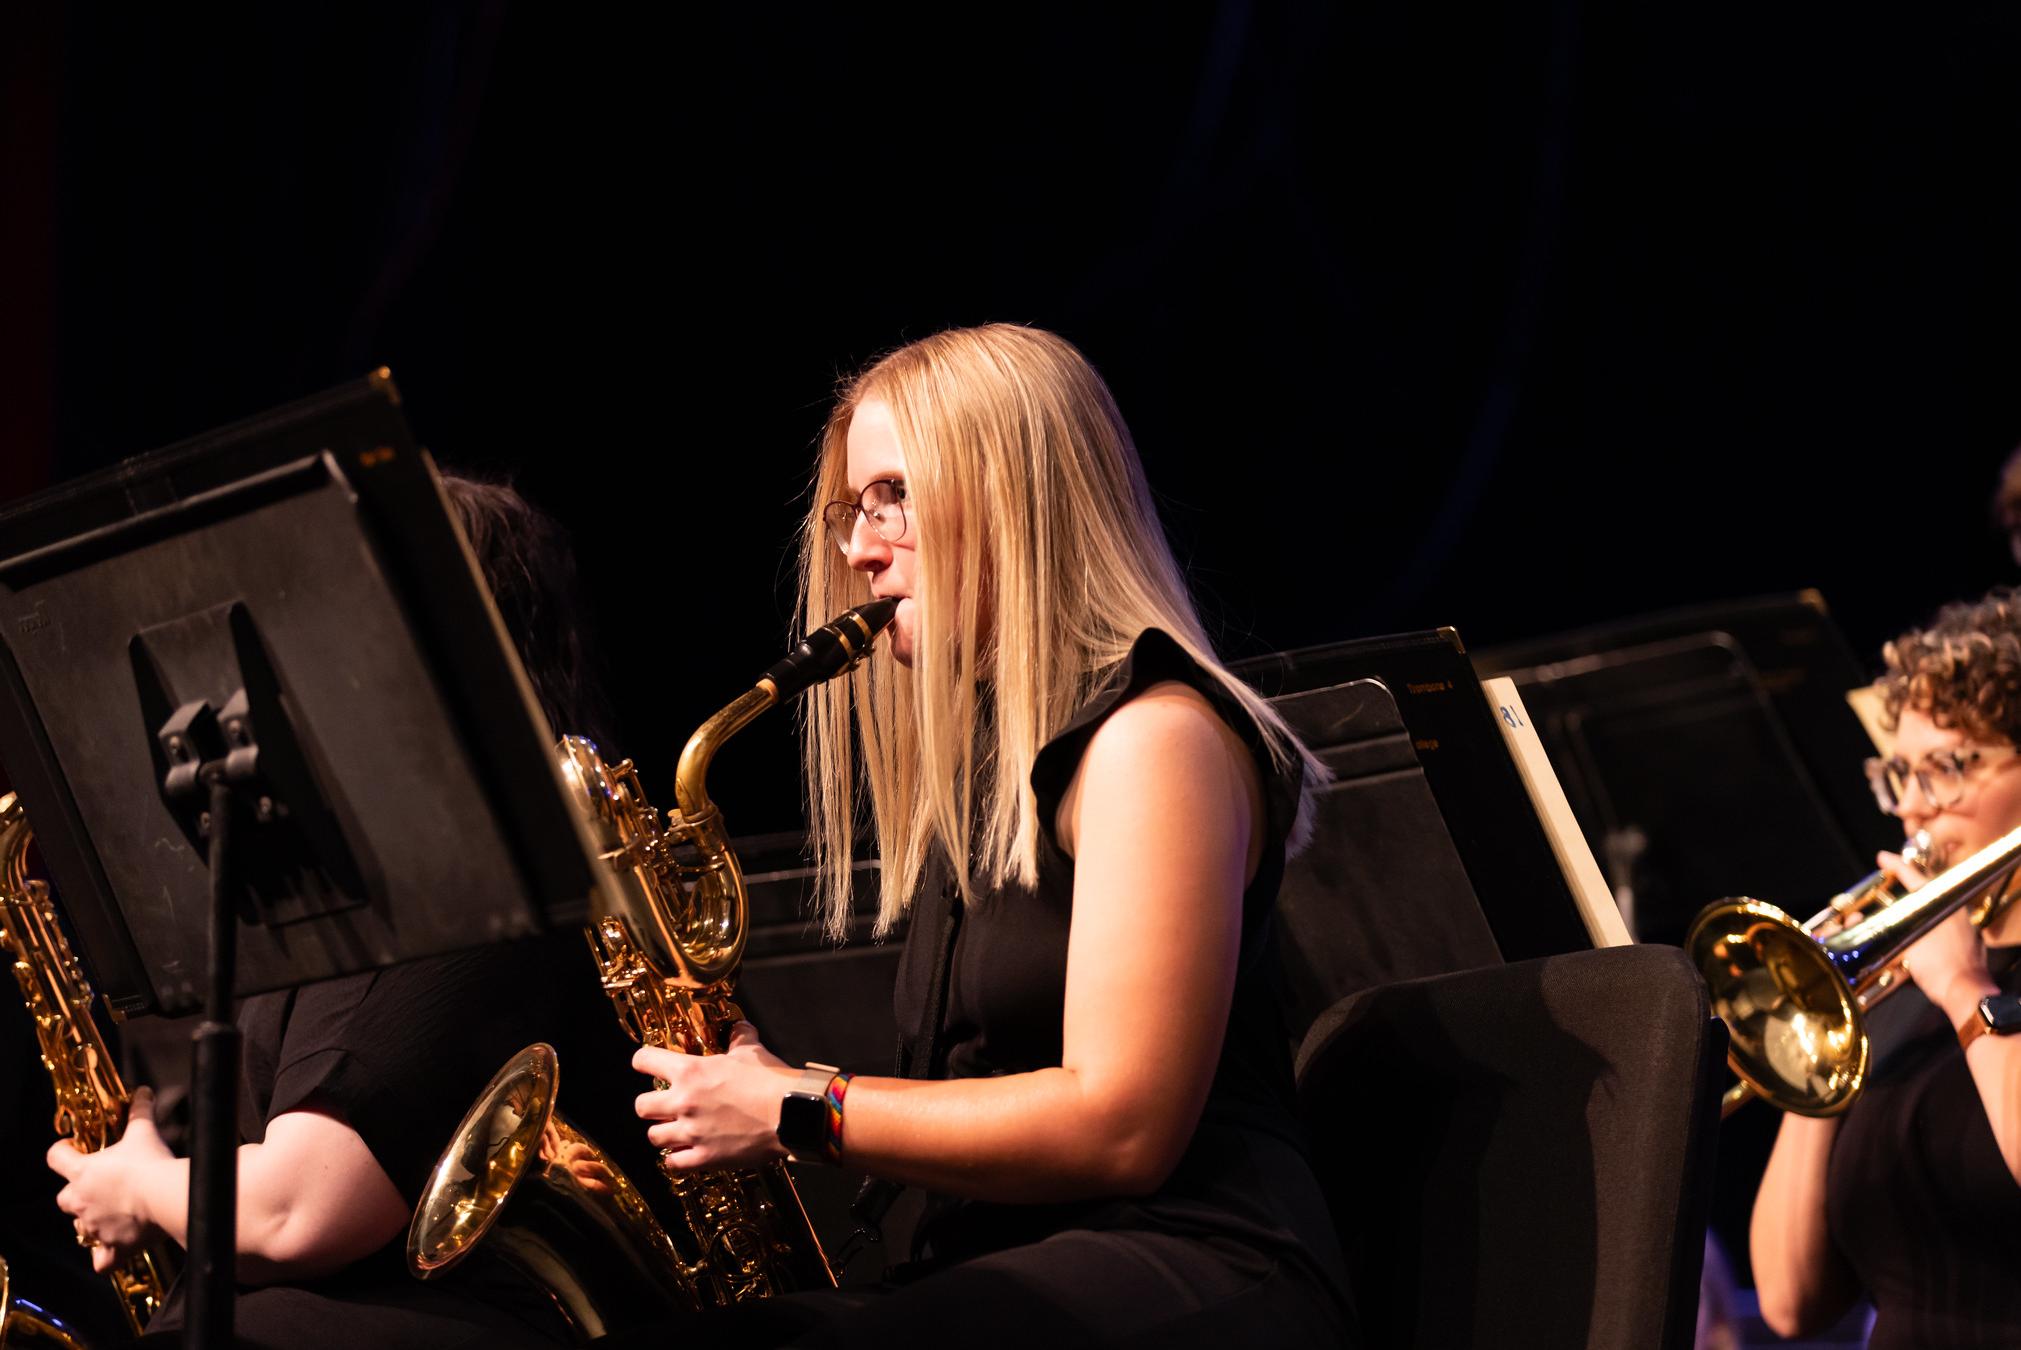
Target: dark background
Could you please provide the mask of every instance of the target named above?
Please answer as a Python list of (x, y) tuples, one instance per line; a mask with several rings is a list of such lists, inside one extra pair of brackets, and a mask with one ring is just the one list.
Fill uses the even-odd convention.
[[(4, 500), (389, 364), (417, 430), (444, 463), (506, 473), (574, 530), (605, 646), (623, 745), (664, 800), (680, 741), (780, 651), (790, 629), (791, 551), (817, 432), (836, 380), (891, 345), (950, 324), (1012, 319), (1057, 329), (1082, 346), (1113, 383), (1207, 614), (1231, 656), (1452, 623), (1475, 649), (1672, 606), (1816, 586), (1863, 658), (1939, 604), (2018, 577), (1987, 510), (2000, 462), (2021, 438), (2015, 382), (2021, 226), (2021, 11), (2006, 3), (1902, 8), (1551, 4), (1480, 7), (1224, 3), (842, 13), (825, 6), (253, 8), (225, 21), (173, 11), (23, 4), (0, 10), (0, 494)], [(797, 825), (794, 752), (786, 718), (752, 728), (718, 764), (713, 789), (740, 834)]]
[[(949, 324), (1005, 318), (1057, 328), (1084, 348), (1114, 384), (1211, 620), (1232, 654), (1453, 623), (1474, 648), (1673, 605), (1817, 586), (1863, 656), (1940, 602), (2016, 576), (1986, 512), (1999, 463), (2021, 438), (2017, 351), (2021, 14), (2002, 4), (1880, 12), (1564, 3), (1483, 8), (1229, 3), (848, 15), (810, 4), (595, 13), (532, 5), (243, 10), (229, 23), (179, 12), (23, 5), (6, 9), (0, 490), (10, 497), (388, 364), (422, 436), (444, 462), (505, 471), (573, 528), (593, 587), (625, 744), (661, 795), (685, 734), (770, 659), (788, 635), (791, 545), (816, 434), (835, 380), (890, 345)], [(724, 757), (716, 783), (740, 832), (795, 825), (793, 749), (782, 718)]]

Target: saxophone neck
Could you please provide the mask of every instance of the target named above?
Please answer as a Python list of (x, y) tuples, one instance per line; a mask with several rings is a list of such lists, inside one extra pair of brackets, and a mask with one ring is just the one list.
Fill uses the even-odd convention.
[(717, 816), (715, 805), (708, 796), (706, 780), (708, 770), (718, 747), (778, 702), (775, 687), (766, 679), (711, 716), (688, 740), (680, 756), (676, 774), (675, 793), (681, 819), (692, 829), (706, 831)]

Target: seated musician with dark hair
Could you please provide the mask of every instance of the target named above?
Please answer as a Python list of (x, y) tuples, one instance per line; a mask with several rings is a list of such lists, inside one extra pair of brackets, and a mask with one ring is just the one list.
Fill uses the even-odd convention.
[[(2021, 1036), (2009, 1034), (2021, 1021), (2021, 904), (1977, 930), (1962, 909), (1908, 950), (1903, 961), (1918, 993), (1906, 992), (1876, 1013), (1878, 1019), (1899, 1020), (1901, 1046), (1878, 1062), (1862, 1094), (1844, 1116), (1825, 1120), (1786, 1115), (1756, 1200), (1750, 1234), (1762, 1315), (1783, 1336), (1802, 1334), (1837, 1320), (1863, 1289), (1876, 1307), (1873, 1348), (2021, 1346), (2021, 1086)], [(1878, 798), (1909, 832), (1927, 831), (1940, 855), (1957, 862), (2021, 825), (2021, 592), (1996, 590), (1977, 602), (1946, 606), (1927, 629), (1909, 631), (1887, 646), (1880, 687), (1895, 734), (1891, 757), (1870, 766)], [(1881, 863), (1915, 885), (1927, 878), (1893, 854), (1882, 854)]]
[[(542, 1291), (472, 1273), (423, 1284), (405, 1270), (403, 1244), (416, 1197), (467, 1106), (502, 1063), (535, 1039), (561, 1043), (573, 1077), (612, 1086), (582, 1094), (589, 1111), (619, 1091), (629, 1046), (609, 1008), (579, 934), (565, 931), (547, 939), (479, 948), (250, 998), (237, 1018), (245, 1036), (238, 1184), (239, 1299), (235, 1316), (240, 1345), (266, 1347), (507, 1347), (553, 1345), (561, 1331)], [(602, 718), (573, 593), (575, 568), (563, 532), (509, 487), (450, 476), (447, 489), (546, 714), (557, 731), (598, 732)], [(189, 1164), (170, 1155), (152, 1125), (150, 1095), (141, 1090), (121, 1141), (89, 1156), (60, 1141), (49, 1152), (49, 1163), (69, 1181), (58, 1198), (101, 1270), (154, 1227), (185, 1243)], [(175, 1295), (149, 1331), (179, 1335), (183, 1300)], [(635, 1132), (610, 1122), (599, 1133), (616, 1147), (628, 1144)]]

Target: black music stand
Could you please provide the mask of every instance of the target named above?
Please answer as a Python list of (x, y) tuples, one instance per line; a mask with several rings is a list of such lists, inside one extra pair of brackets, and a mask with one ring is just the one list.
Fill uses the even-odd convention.
[(545, 722), (428, 459), (409, 433), (385, 370), (365, 380), (43, 493), (0, 514), (0, 755), (19, 792), (85, 963), (113, 1010), (123, 1014), (206, 1012), (196, 1040), (187, 1343), (229, 1346), (233, 1330), (237, 1037), (231, 999), (579, 922), (605, 878), (564, 795)]
[[(1514, 961), (1587, 949), (1593, 944), (1495, 720), (1495, 715), (1457, 630), (1447, 629), (1347, 641), (1254, 658), (1234, 665), (1233, 670), (1280, 706), (1312, 745), (1333, 747), (1337, 738), (1360, 739), (1363, 730), (1399, 721), (1408, 740), (1402, 764), (1335, 763), (1342, 783), (1404, 767), (1421, 771), (1503, 960)], [(1339, 710), (1315, 695), (1362, 679), (1380, 682), (1380, 699), (1343, 691)], [(1389, 979), (1433, 973), (1429, 968), (1390, 971)], [(1358, 728), (1349, 726), (1348, 708), (1360, 709)]]
[(1611, 882), (1634, 891), (1635, 931), (1642, 940), (1679, 942), (1697, 910), (1718, 896), (1746, 893), (1808, 913), (1814, 902), (1871, 869), (1876, 851), (1899, 846), (1900, 824), (1877, 810), (1860, 766), (1874, 748), (1844, 695), (1869, 679), (1814, 591), (1657, 614), (1492, 651), (1478, 658), (1483, 669), (1515, 679), (1586, 835), (1603, 854)]

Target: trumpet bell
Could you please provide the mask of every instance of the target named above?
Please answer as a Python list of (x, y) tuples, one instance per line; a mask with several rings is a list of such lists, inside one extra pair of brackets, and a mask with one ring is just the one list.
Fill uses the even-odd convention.
[(1746, 898), (1718, 902), (1700, 914), (1686, 939), (1685, 949), (1707, 985), (1711, 1001), (1729, 1030), (1729, 1064), (1745, 1083), (1780, 1109), (1807, 1116), (1830, 1117), (1845, 1111), (1857, 1096), (1869, 1070), (1869, 1041), (1864, 1032), (1860, 998), (1832, 952), (1806, 931), (1804, 925), (1774, 905)]

